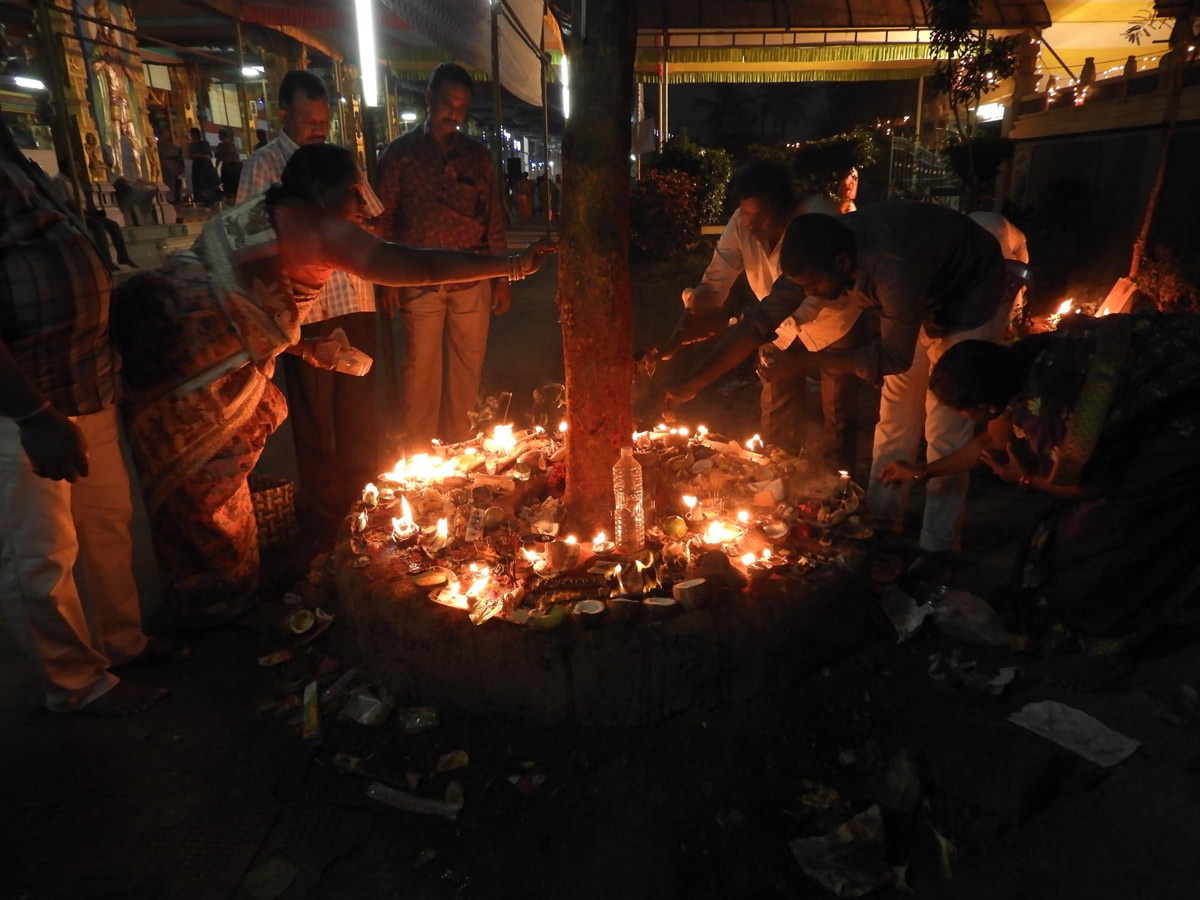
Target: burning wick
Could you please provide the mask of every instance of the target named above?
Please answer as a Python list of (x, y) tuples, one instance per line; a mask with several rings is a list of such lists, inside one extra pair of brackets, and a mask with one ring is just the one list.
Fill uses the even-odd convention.
[(737, 520), (743, 525), (748, 524), (750, 516), (748, 511), (742, 510), (737, 513)]
[(368, 517), (365, 511), (362, 511), (354, 520), (353, 532), (360, 535), (364, 533), (368, 524)]
[(761, 450), (765, 444), (759, 434), (754, 434), (746, 443), (746, 449), (752, 451)]
[(700, 516), (698, 501), (696, 497), (691, 495), (683, 495), (682, 499), (688, 511), (686, 517), (690, 520), (694, 520)]
[(843, 470), (839, 470), (839, 479), (837, 489), (837, 497), (844, 498), (848, 495), (851, 489), (851, 479), (848, 471)]
[(607, 540), (606, 532), (600, 531), (593, 540), (592, 545), (592, 550), (594, 554), (605, 554), (611, 552), (614, 548), (614, 543)]
[(724, 525), (718, 521), (712, 521), (702, 536), (703, 543), (714, 546), (722, 544), (733, 536), (729, 530)]
[(755, 555), (752, 553), (745, 553), (741, 558), (742, 564), (748, 567), (754, 563), (755, 563), (756, 559)]
[(393, 527), (392, 534), (393, 542), (402, 543), (414, 537), (419, 531), (418, 527), (412, 518), (411, 508), (406, 497), (402, 496), (401, 501), (402, 514), (400, 518), (393, 517), (392, 522)]
[(566, 420), (560, 422), (558, 429), (560, 434), (565, 434), (568, 430), (568, 424)]
[(362, 494), (362, 501), (370, 508), (376, 508), (379, 498), (379, 489), (372, 483), (368, 483), (364, 488)]

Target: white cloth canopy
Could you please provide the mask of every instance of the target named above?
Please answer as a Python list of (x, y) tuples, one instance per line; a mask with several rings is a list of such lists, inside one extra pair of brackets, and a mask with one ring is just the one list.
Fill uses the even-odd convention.
[[(381, 0), (381, 2), (428, 40), (452, 56), (481, 71), (491, 72), (491, 7), (488, 0)], [(540, 106), (542, 101), (541, 66), (537, 53), (520, 35), (508, 16), (512, 14), (536, 44), (542, 40), (544, 0), (505, 0), (501, 9), (499, 50), (501, 83), (512, 94), (529, 105)], [(546, 49), (562, 51), (561, 35), (552, 15), (546, 15)]]

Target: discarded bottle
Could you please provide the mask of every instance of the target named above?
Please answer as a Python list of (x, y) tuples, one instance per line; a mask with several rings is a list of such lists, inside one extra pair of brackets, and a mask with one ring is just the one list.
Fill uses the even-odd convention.
[(632, 447), (623, 447), (618, 461), (613, 469), (614, 504), (614, 539), (618, 553), (633, 554), (643, 549), (645, 542), (642, 470), (640, 464), (634, 459)]

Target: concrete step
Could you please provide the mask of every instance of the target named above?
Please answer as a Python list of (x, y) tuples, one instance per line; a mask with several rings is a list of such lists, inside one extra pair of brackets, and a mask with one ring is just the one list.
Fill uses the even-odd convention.
[(155, 242), (156, 249), (163, 253), (168, 254), (183, 250), (190, 248), (195, 241), (195, 235), (184, 234), (182, 235), (175, 235), (161, 239)]

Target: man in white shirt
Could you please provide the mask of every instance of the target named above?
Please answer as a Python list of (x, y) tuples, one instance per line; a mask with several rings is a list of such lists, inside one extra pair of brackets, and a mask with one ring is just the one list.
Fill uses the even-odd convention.
[[(736, 279), (744, 272), (752, 292), (760, 301), (769, 295), (780, 277), (780, 243), (789, 221), (802, 213), (815, 212), (837, 215), (834, 205), (821, 196), (798, 197), (788, 169), (779, 163), (760, 160), (747, 164), (736, 176), (731, 189), (740, 203), (721, 236), (699, 286), (683, 290), (685, 312), (661, 356), (668, 359), (680, 345), (704, 339), (724, 329), (729, 318), (722, 308)], [(760, 348), (757, 370), (761, 381), (760, 405), (763, 440), (795, 454), (801, 446), (806, 375), (804, 367), (813, 365), (806, 351), (849, 348), (865, 339), (857, 308), (847, 304), (819, 304), (807, 300), (779, 327), (775, 341)], [(833, 469), (854, 471), (857, 424), (857, 379), (852, 375), (821, 372), (821, 388), (826, 463)]]
[[(287, 379), (289, 409), (301, 482), (317, 505), (317, 513), (330, 524), (340, 520), (365, 483), (374, 479), (379, 470), (373, 374), (357, 377), (310, 367), (297, 357), (286, 354), (280, 359)], [(325, 143), (330, 120), (329, 100), (324, 82), (310, 71), (288, 71), (281, 83), (279, 95), (280, 135), (252, 154), (243, 166), (236, 200), (241, 203), (278, 182), (290, 157), (301, 145)], [(374, 357), (376, 349), (375, 286), (347, 273), (335, 271), (305, 319), (302, 329), (303, 338), (327, 337), (335, 328), (343, 328), (351, 344)], [(361, 182), (366, 218), (376, 218), (384, 208), (364, 177)]]

